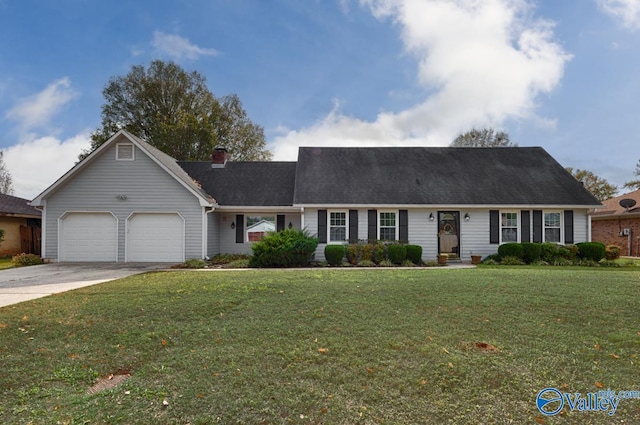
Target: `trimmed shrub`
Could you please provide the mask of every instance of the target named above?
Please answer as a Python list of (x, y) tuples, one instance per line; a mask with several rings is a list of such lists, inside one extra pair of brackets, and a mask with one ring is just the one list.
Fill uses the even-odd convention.
[(41, 257), (34, 254), (21, 253), (12, 257), (12, 264), (19, 267), (24, 266), (39, 265), (44, 263)]
[(495, 264), (499, 263), (500, 259), (501, 258), (499, 254), (495, 253), (496, 254), (491, 254), (485, 257), (481, 262), (481, 263), (486, 264), (490, 264), (488, 263)]
[(318, 239), (310, 236), (306, 231), (294, 229), (286, 229), (276, 233), (270, 233), (261, 240), (252, 245), (253, 256), (251, 258), (249, 263), (251, 267), (296, 267), (308, 265), (314, 254), (318, 244)]
[(412, 263), (416, 264), (420, 264), (422, 261), (422, 253), (423, 251), (422, 246), (418, 245), (406, 245), (407, 255), (407, 259), (411, 261)]
[(407, 259), (408, 260), (403, 261), (401, 265), (403, 267), (415, 267), (415, 262), (414, 264), (411, 260)]
[(541, 260), (551, 264), (558, 256), (558, 245), (554, 243), (550, 243), (546, 242), (541, 244)]
[(407, 245), (394, 244), (387, 247), (387, 254), (388, 258), (392, 263), (396, 264), (400, 264), (407, 259)]
[(541, 255), (542, 251), (540, 243), (523, 242), (521, 243), (523, 250), (523, 259), (527, 264), (531, 264), (540, 260)]
[(576, 259), (578, 257), (579, 249), (576, 245), (570, 244), (562, 246), (558, 246), (558, 256), (572, 261)]
[(341, 264), (346, 252), (344, 245), (338, 244), (331, 244), (325, 246), (324, 251), (325, 258), (329, 265), (333, 266), (337, 266)]
[(381, 263), (377, 264), (381, 267), (393, 267), (394, 265), (390, 260), (386, 259), (379, 262)]
[(346, 250), (346, 257), (348, 262), (353, 265), (356, 265), (358, 261), (358, 243), (353, 243), (355, 244), (351, 244), (347, 245)]
[(372, 244), (372, 261), (377, 264), (379, 264), (383, 261), (387, 259), (386, 246), (381, 242), (376, 242)]
[(501, 258), (508, 257), (515, 257), (519, 259), (523, 259), (524, 252), (522, 244), (514, 242), (509, 243), (504, 243), (498, 247), (498, 253)]
[(620, 256), (620, 248), (614, 245), (608, 245), (607, 247), (606, 245), (605, 257), (607, 260), (612, 261), (618, 259)]
[(601, 260), (605, 257), (605, 244), (598, 242), (583, 242), (576, 244), (578, 248), (578, 253), (581, 259), (590, 260), (597, 262)]
[(375, 263), (369, 260), (362, 260), (357, 263), (358, 268), (359, 267), (375, 267), (376, 265)]

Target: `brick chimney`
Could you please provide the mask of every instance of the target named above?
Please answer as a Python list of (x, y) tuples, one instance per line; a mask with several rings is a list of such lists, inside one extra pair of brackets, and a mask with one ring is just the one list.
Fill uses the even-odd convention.
[(225, 148), (215, 148), (212, 154), (212, 168), (224, 168), (226, 163), (226, 162), (230, 160), (231, 156)]

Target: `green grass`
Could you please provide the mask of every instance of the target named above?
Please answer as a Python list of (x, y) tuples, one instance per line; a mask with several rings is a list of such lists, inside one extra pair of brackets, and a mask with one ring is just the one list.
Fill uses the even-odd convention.
[[(569, 412), (566, 406), (561, 416), (545, 418), (535, 408), (536, 393), (547, 386), (584, 394), (602, 389), (637, 390), (640, 379), (640, 272), (631, 270), (564, 270), (556, 268), (501, 268), (454, 270), (252, 270), (233, 272), (181, 271), (141, 275), (0, 309), (0, 423), (55, 423), (296, 424), (535, 423), (536, 419), (547, 424), (640, 422), (640, 400), (622, 400), (613, 419), (603, 413)], [(86, 392), (97, 378), (127, 370), (133, 376), (114, 389), (90, 395)], [(496, 350), (478, 350), (479, 343), (491, 344)]]
[(0, 257), (0, 270), (14, 267), (14, 265), (12, 262), (12, 257)]

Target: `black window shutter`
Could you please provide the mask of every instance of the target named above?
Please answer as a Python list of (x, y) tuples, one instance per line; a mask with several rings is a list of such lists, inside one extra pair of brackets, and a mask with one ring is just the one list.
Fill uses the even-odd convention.
[(531, 235), (530, 222), (530, 211), (526, 210), (521, 210), (521, 242), (530, 242)]
[(404, 242), (409, 242), (408, 225), (408, 210), (399, 210), (399, 241)]
[(490, 210), (490, 244), (500, 244), (500, 215), (499, 210)]
[(319, 243), (327, 243), (327, 210), (318, 210), (318, 237)]
[(277, 215), (277, 221), (276, 230), (279, 232), (285, 230), (285, 215)]
[(574, 244), (574, 217), (573, 210), (564, 210), (564, 228), (565, 244)]
[(368, 239), (371, 240), (376, 240), (377, 238), (377, 210), (373, 209), (375, 210), (368, 210)]
[(240, 214), (236, 214), (236, 243), (244, 243), (244, 215)]
[(349, 210), (349, 238), (348, 238), (350, 243), (357, 243), (358, 239), (358, 210)]
[(542, 210), (533, 210), (533, 242), (543, 242), (542, 227), (543, 229), (542, 222)]

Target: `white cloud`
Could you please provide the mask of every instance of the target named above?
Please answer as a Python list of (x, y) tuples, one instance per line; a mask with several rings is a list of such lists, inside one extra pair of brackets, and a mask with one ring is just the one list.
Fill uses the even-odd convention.
[(294, 159), (299, 145), (331, 146), (400, 145), (448, 145), (456, 135), (472, 126), (499, 126), (508, 119), (541, 119), (535, 115), (536, 101), (540, 95), (551, 92), (561, 80), (566, 62), (571, 58), (553, 38), (553, 25), (548, 21), (532, 18), (532, 6), (526, 0), (360, 0), (381, 21), (390, 19), (399, 27), (405, 50), (416, 58), (418, 65), (418, 81), (428, 94), (424, 100), (413, 107), (397, 113), (380, 113), (372, 123), (342, 115), (337, 106), (323, 119), (310, 128), (289, 131), (273, 140), (272, 148), (276, 159)]
[(212, 48), (204, 48), (194, 45), (187, 39), (177, 35), (167, 34), (157, 31), (153, 35), (152, 45), (157, 52), (161, 54), (166, 55), (177, 60), (185, 58), (190, 60), (194, 60), (201, 56), (214, 56), (218, 54), (218, 51)]
[(634, 30), (640, 29), (640, 0), (597, 0), (598, 5), (602, 10), (615, 18), (620, 20), (625, 27)]
[(90, 134), (86, 133), (75, 136), (66, 140), (61, 140), (49, 136), (22, 143), (3, 149), (4, 155), (3, 159), (12, 177), (15, 196), (27, 199), (32, 199), (39, 194), (74, 166), (82, 150), (90, 148)]
[(50, 122), (51, 118), (57, 114), (61, 108), (77, 96), (77, 94), (71, 87), (71, 83), (69, 79), (65, 77), (52, 83), (42, 91), (34, 95), (21, 100), (10, 110), (6, 114), (6, 118), (17, 122), (18, 128), (21, 133), (26, 133), (38, 127), (46, 125)]

